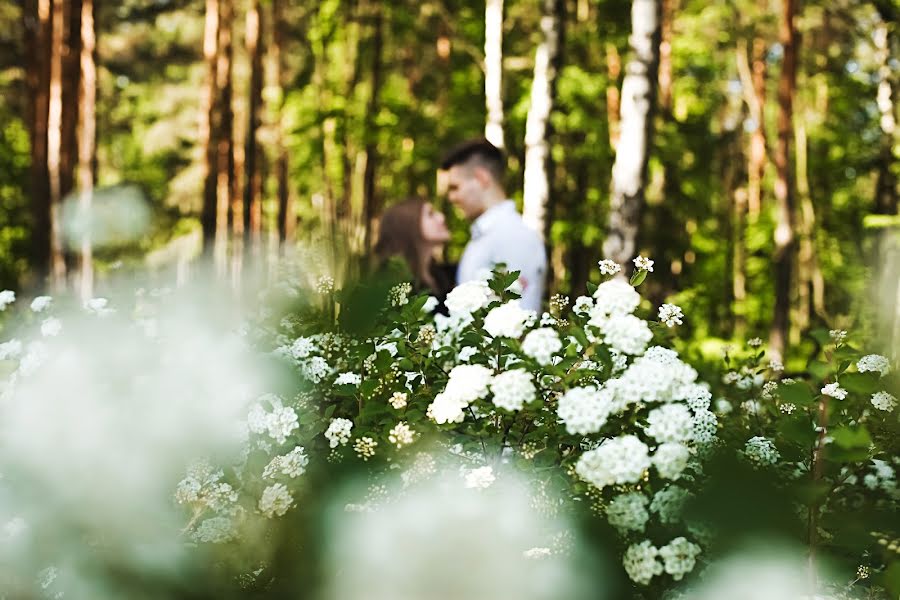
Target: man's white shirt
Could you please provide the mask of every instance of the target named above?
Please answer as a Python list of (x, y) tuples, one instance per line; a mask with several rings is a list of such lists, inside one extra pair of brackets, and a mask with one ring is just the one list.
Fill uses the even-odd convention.
[(471, 238), (464, 251), (459, 264), (457, 275), (458, 283), (481, 279), (498, 263), (505, 263), (509, 271), (520, 271), (520, 282), (523, 288), (521, 303), (523, 308), (540, 311), (545, 283), (547, 261), (544, 245), (539, 235), (525, 225), (512, 200), (506, 200), (488, 209), (471, 224)]

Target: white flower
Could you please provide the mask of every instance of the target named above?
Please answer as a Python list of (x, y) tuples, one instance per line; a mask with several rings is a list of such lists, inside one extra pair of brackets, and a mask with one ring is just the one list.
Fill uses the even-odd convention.
[(692, 438), (693, 417), (690, 410), (682, 404), (670, 403), (661, 406), (650, 411), (647, 420), (648, 425), (645, 431), (659, 442), (685, 442)]
[(857, 368), (859, 372), (877, 372), (882, 376), (887, 375), (890, 370), (890, 364), (888, 359), (882, 355), (870, 354), (860, 358), (857, 363)]
[(643, 532), (646, 523), (649, 518), (649, 514), (647, 510), (648, 499), (642, 493), (632, 492), (616, 496), (609, 504), (606, 509), (607, 521), (622, 533), (630, 531)]
[(576, 473), (583, 479), (600, 489), (608, 485), (638, 482), (651, 464), (647, 447), (640, 439), (633, 435), (625, 435), (620, 437), (606, 440), (597, 448), (584, 453), (576, 463)]
[(263, 478), (271, 479), (281, 474), (285, 475), (292, 478), (298, 477), (304, 473), (309, 462), (309, 459), (303, 447), (297, 446), (292, 451), (287, 454), (274, 457), (264, 469), (263, 474)]
[(17, 358), (22, 353), (23, 347), (22, 343), (17, 339), (12, 339), (8, 341), (0, 344), (0, 360), (8, 360)]
[(560, 397), (557, 409), (557, 415), (565, 424), (568, 433), (578, 435), (584, 435), (598, 432), (605, 423), (612, 409), (611, 391), (590, 386), (588, 387), (577, 387), (569, 389)]
[(85, 309), (99, 316), (105, 315), (114, 311), (108, 307), (108, 300), (102, 297), (90, 298), (85, 303)]
[(621, 271), (621, 266), (613, 260), (605, 259), (598, 262), (598, 266), (601, 274), (604, 275), (615, 275)]
[(335, 418), (331, 420), (328, 428), (323, 435), (328, 439), (331, 448), (335, 448), (339, 445), (345, 445), (350, 439), (353, 422), (344, 418)]
[(465, 487), (475, 489), (484, 489), (490, 486), (496, 479), (491, 466), (483, 466), (469, 471), (466, 473), (465, 480)]
[(590, 309), (594, 306), (594, 302), (592, 298), (587, 296), (579, 296), (576, 300), (574, 304), (572, 309), (575, 314), (584, 315), (589, 313)]
[(692, 438), (695, 444), (700, 447), (707, 446), (716, 440), (718, 425), (718, 420), (715, 413), (706, 409), (700, 410), (694, 412), (692, 427)]
[(840, 387), (837, 382), (833, 382), (824, 386), (821, 390), (821, 394), (835, 398), (839, 400), (844, 400), (847, 395), (847, 391)]
[(361, 382), (361, 375), (351, 372), (344, 372), (339, 375), (335, 380), (334, 385), (351, 385), (358, 386)]
[(408, 282), (404, 282), (394, 286), (389, 292), (388, 296), (392, 305), (396, 307), (407, 305), (409, 299), (409, 295), (412, 291), (412, 285)]
[(653, 272), (654, 261), (640, 255), (633, 260), (635, 268), (641, 271)]
[(528, 333), (525, 337), (522, 344), (522, 351), (541, 365), (544, 366), (550, 363), (554, 354), (562, 349), (562, 343), (557, 332), (551, 328), (539, 328)]
[(312, 383), (318, 383), (333, 371), (323, 357), (313, 356), (300, 365), (301, 374)]
[(682, 444), (676, 443), (663, 443), (657, 449), (652, 459), (653, 464), (660, 476), (666, 479), (675, 480), (679, 478), (687, 465), (690, 455), (690, 450)]
[(689, 491), (676, 485), (670, 485), (655, 494), (650, 505), (650, 511), (658, 514), (661, 522), (665, 524), (672, 524), (677, 522), (680, 518), (684, 505), (690, 497)]
[(192, 535), (194, 541), (202, 543), (211, 543), (215, 544), (227, 542), (235, 538), (236, 533), (234, 530), (232, 519), (226, 516), (215, 516), (202, 521)]
[(484, 320), (484, 330), (493, 337), (501, 337), (517, 338), (521, 337), (526, 326), (535, 319), (535, 313), (521, 308), (518, 300), (512, 300), (489, 311)]
[(15, 291), (10, 290), (4, 290), (0, 292), (0, 311), (5, 310), (8, 305), (13, 303), (16, 299)]
[(605, 343), (624, 354), (633, 355), (639, 355), (643, 353), (647, 345), (652, 339), (653, 335), (646, 322), (630, 314), (617, 314), (604, 321), (600, 328), (604, 336)]
[(464, 410), (469, 404), (445, 392), (442, 392), (437, 394), (427, 410), (427, 415), (438, 424), (453, 423), (459, 423), (463, 421), (465, 416)]
[(407, 402), (408, 396), (405, 392), (401, 392), (397, 391), (399, 392), (394, 392), (389, 400), (389, 402), (393, 408), (399, 410), (407, 406)]
[(551, 314), (547, 312), (543, 312), (539, 321), (539, 326), (542, 327), (552, 326), (557, 324), (557, 320)]
[(469, 314), (487, 306), (496, 297), (485, 281), (470, 281), (461, 284), (449, 292), (445, 300), (445, 304), (451, 316), (462, 314)]
[(700, 554), (701, 548), (697, 545), (690, 542), (685, 537), (679, 537), (674, 539), (667, 545), (659, 549), (659, 556), (663, 559), (665, 572), (669, 574), (677, 581), (681, 580), (684, 575), (692, 571), (695, 565), (696, 560), (696, 556)]
[(784, 365), (779, 361), (774, 359), (770, 361), (769, 368), (771, 370), (774, 372), (780, 372), (784, 371)]
[(295, 359), (304, 359), (310, 356), (310, 354), (317, 349), (315, 344), (311, 337), (298, 337), (292, 344), (290, 348), (290, 354)]
[(48, 296), (38, 296), (33, 299), (30, 305), (31, 310), (36, 313), (42, 312), (47, 309), (50, 305), (52, 301), (52, 297)]
[(444, 391), (445, 394), (458, 400), (465, 405), (485, 397), (487, 393), (492, 374), (491, 370), (481, 365), (458, 365), (450, 371), (447, 385)]
[(534, 547), (523, 552), (523, 557), (527, 559), (531, 559), (533, 560), (537, 559), (546, 558), (552, 555), (551, 549), (546, 547)]
[(267, 416), (267, 425), (269, 436), (276, 440), (279, 444), (284, 443), (290, 434), (299, 427), (298, 417), (294, 409), (290, 407), (278, 406)]
[(375, 454), (375, 449), (378, 445), (378, 442), (372, 438), (367, 436), (363, 436), (354, 442), (353, 448), (356, 453), (362, 460), (367, 461)]
[(293, 504), (293, 499), (286, 486), (280, 483), (276, 483), (265, 488), (258, 505), (259, 509), (263, 515), (269, 518), (276, 516), (283, 516)]
[(42, 322), (41, 327), (41, 334), (45, 337), (55, 337), (62, 331), (62, 322), (57, 318), (53, 317), (49, 317)]
[(388, 438), (389, 442), (394, 445), (399, 449), (406, 445), (411, 444), (414, 440), (415, 432), (410, 428), (406, 422), (401, 421), (390, 430)]
[(639, 306), (641, 298), (637, 291), (625, 281), (620, 279), (614, 279), (600, 284), (594, 293), (595, 304), (590, 312), (592, 325), (599, 326), (604, 317), (617, 314), (630, 314)]
[(715, 403), (715, 412), (719, 414), (725, 415), (731, 413), (733, 410), (733, 406), (730, 401), (724, 398), (718, 398)]
[(757, 348), (761, 346), (763, 342), (762, 342), (761, 338), (757, 337), (750, 339), (747, 343), (749, 347), (753, 348)]
[(317, 293), (322, 294), (328, 294), (334, 291), (335, 285), (334, 279), (330, 276), (326, 275), (321, 275), (317, 280), (315, 286)]
[(897, 398), (884, 391), (880, 391), (872, 395), (871, 399), (871, 403), (876, 409), (888, 412), (893, 410), (897, 404)]
[(490, 389), (493, 395), (492, 401), (497, 407), (512, 411), (521, 410), (525, 404), (535, 400), (537, 395), (532, 374), (524, 370), (516, 369), (495, 375), (490, 382)]
[(623, 565), (629, 577), (635, 582), (642, 585), (648, 585), (650, 581), (654, 576), (659, 575), (663, 572), (663, 566), (658, 559), (659, 551), (648, 539), (638, 544), (632, 544), (626, 551), (623, 557)]
[(831, 338), (836, 344), (840, 344), (846, 339), (847, 335), (847, 331), (843, 330), (836, 329), (831, 331), (830, 329), (829, 334)]
[(439, 300), (433, 296), (429, 296), (423, 306), (422, 311), (426, 313), (432, 313), (436, 309), (439, 304)]
[(682, 320), (684, 316), (681, 308), (673, 304), (664, 304), (659, 308), (658, 315), (659, 320), (664, 323), (670, 328), (682, 324)]
[(776, 448), (773, 442), (764, 437), (756, 436), (747, 441), (744, 449), (742, 453), (745, 458), (755, 465), (760, 466), (766, 466), (776, 464), (780, 458), (780, 454)]
[(477, 348), (470, 346), (464, 346), (459, 352), (456, 359), (460, 362), (467, 362), (478, 352)]

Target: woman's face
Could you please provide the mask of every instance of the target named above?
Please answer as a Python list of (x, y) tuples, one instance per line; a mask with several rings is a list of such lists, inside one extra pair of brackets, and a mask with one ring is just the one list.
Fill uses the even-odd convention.
[(434, 209), (432, 204), (426, 203), (423, 207), (421, 219), (421, 232), (423, 240), (428, 243), (435, 244), (443, 244), (449, 241), (450, 237), (450, 233), (446, 225), (444, 215), (440, 212)]

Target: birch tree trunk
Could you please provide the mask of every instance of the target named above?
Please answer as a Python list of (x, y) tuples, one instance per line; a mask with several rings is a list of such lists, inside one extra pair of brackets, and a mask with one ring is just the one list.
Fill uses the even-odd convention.
[(502, 81), (502, 49), (503, 27), (503, 0), (486, 0), (485, 19), (485, 96), (487, 115), (485, 130), (485, 138), (499, 148), (504, 148)]
[(217, 89), (217, 71), (219, 12), (218, 0), (206, 0), (206, 8), (203, 52), (207, 70), (205, 86), (200, 113), (199, 134), (199, 145), (202, 150), (203, 180), (203, 199), (201, 213), (204, 255), (212, 253), (217, 226), (217, 202), (216, 193), (217, 171), (217, 146), (218, 130), (216, 105)]
[(776, 202), (776, 225), (774, 235), (775, 246), (773, 260), (775, 268), (775, 304), (769, 339), (769, 346), (772, 357), (777, 360), (782, 360), (786, 349), (790, 322), (790, 299), (793, 277), (793, 264), (796, 244), (795, 233), (795, 197), (793, 177), (790, 161), (790, 144), (792, 136), (793, 101), (796, 83), (797, 39), (794, 21), (798, 0), (782, 0), (782, 17), (779, 29), (779, 40), (783, 49), (782, 67), (778, 87), (778, 138), (774, 156), (776, 175), (774, 194)]
[(632, 33), (629, 40), (633, 55), (628, 62), (622, 87), (621, 112), (621, 134), (612, 171), (612, 185), (607, 236), (603, 246), (603, 255), (621, 264), (627, 264), (635, 254), (641, 209), (644, 199), (647, 164), (658, 78), (660, 27), (660, 6), (658, 0), (634, 0), (631, 13)]
[(78, 174), (79, 206), (83, 223), (87, 223), (80, 242), (80, 276), (79, 289), (83, 302), (93, 297), (93, 271), (91, 229), (91, 208), (94, 184), (94, 172), (96, 129), (96, 68), (94, 56), (96, 41), (93, 0), (82, 0), (81, 25), (81, 54), (80, 58), (81, 76), (81, 87), (78, 152)]
[(543, 15), (541, 21), (542, 40), (536, 51), (529, 110), (526, 121), (525, 144), (523, 217), (526, 224), (540, 234), (542, 238), (546, 237), (547, 222), (546, 218), (550, 190), (548, 172), (549, 150), (548, 134), (549, 120), (553, 107), (555, 90), (556, 70), (555, 60), (559, 50), (560, 34), (559, 6), (562, 0), (543, 0)]

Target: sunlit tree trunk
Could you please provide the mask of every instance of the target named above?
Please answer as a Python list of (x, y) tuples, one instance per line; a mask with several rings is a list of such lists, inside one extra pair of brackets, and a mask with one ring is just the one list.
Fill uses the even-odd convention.
[(621, 73), (621, 58), (617, 48), (613, 43), (607, 42), (605, 46), (608, 84), (606, 90), (606, 105), (610, 147), (615, 151), (617, 149), (621, 131), (620, 112), (621, 108), (620, 93), (618, 85), (618, 79)]
[(242, 206), (243, 210), (243, 230), (246, 244), (259, 244), (261, 231), (262, 177), (260, 163), (261, 154), (258, 137), (262, 119), (263, 57), (264, 52), (263, 35), (263, 14), (261, 9), (260, 0), (253, 0), (246, 16), (246, 45), (250, 60), (250, 80), (248, 110), (248, 122), (244, 153), (245, 181)]
[(34, 267), (35, 287), (39, 288), (45, 284), (50, 272), (51, 244), (51, 211), (48, 163), (48, 117), (51, 47), (51, 0), (28, 0), (23, 10), (23, 30), (26, 66), (26, 82), (29, 101), (26, 106), (30, 138), (31, 157), (29, 178), (32, 215), (32, 259)]
[[(80, 209), (84, 223), (91, 223), (90, 217), (94, 183), (94, 171), (96, 131), (96, 88), (97, 84), (95, 58), (96, 37), (94, 21), (93, 0), (82, 0), (81, 27), (81, 87), (78, 152), (78, 184)], [(89, 225), (84, 231), (80, 246), (80, 278), (79, 289), (83, 301), (93, 297), (93, 262), (91, 232)]]
[(485, 138), (499, 148), (505, 147), (503, 124), (504, 119), (502, 89), (502, 63), (503, 15), (503, 0), (486, 0), (485, 17), (485, 98), (487, 113), (485, 132)]
[(275, 129), (274, 142), (276, 183), (278, 203), (278, 231), (280, 243), (284, 243), (293, 240), (295, 213), (288, 187), (288, 174), (289, 166), (287, 153), (285, 149), (282, 116), (284, 104), (284, 67), (283, 52), (284, 30), (283, 16), (284, 0), (272, 0), (272, 44), (270, 57), (273, 73), (272, 78), (276, 91), (275, 95), (274, 120)]
[(792, 269), (795, 252), (795, 197), (790, 159), (790, 143), (793, 135), (792, 118), (796, 82), (797, 38), (794, 20), (798, 0), (782, 0), (782, 16), (779, 31), (779, 40), (783, 49), (782, 67), (778, 87), (778, 137), (774, 155), (776, 174), (774, 193), (776, 204), (776, 223), (774, 235), (775, 305), (769, 339), (769, 348), (774, 359), (782, 360), (786, 349), (790, 318), (790, 299), (793, 276)]
[(217, 226), (217, 151), (218, 139), (217, 86), (219, 11), (218, 0), (206, 0), (206, 7), (203, 51), (207, 73), (200, 114), (199, 135), (199, 144), (203, 153), (202, 161), (203, 169), (203, 198), (201, 214), (204, 253), (212, 253)]
[(365, 151), (365, 167), (363, 179), (363, 215), (364, 237), (363, 249), (366, 253), (372, 246), (372, 236), (373, 224), (378, 208), (378, 202), (376, 186), (376, 168), (378, 161), (378, 136), (377, 115), (380, 108), (380, 93), (382, 85), (383, 71), (383, 49), (384, 41), (383, 22), (383, 11), (386, 7), (376, 1), (371, 7), (373, 23), (372, 39), (371, 88), (366, 112), (365, 127), (366, 142)]
[(674, 22), (675, 15), (678, 8), (678, 0), (661, 0), (661, 35), (660, 39), (658, 80), (659, 88), (659, 102), (660, 110), (664, 113), (670, 113), (672, 104), (672, 85), (673, 81), (672, 66), (672, 46)]
[(234, 0), (219, 0), (219, 35), (216, 73), (217, 77), (217, 91), (220, 114), (217, 150), (217, 171), (216, 190), (217, 224), (215, 240), (216, 246), (215, 252), (220, 270), (224, 269), (227, 250), (228, 230), (234, 216), (231, 210), (234, 196), (235, 169), (234, 156), (233, 72), (233, 55)]
[(543, 15), (541, 21), (542, 40), (536, 51), (529, 110), (527, 115), (525, 137), (524, 190), (523, 217), (527, 225), (545, 237), (547, 232), (547, 222), (546, 218), (550, 192), (548, 169), (550, 146), (548, 137), (550, 116), (553, 108), (555, 90), (556, 70), (555, 59), (559, 49), (560, 9), (563, 0), (543, 0)]
[(820, 269), (816, 247), (816, 213), (808, 178), (808, 149), (806, 117), (802, 110), (798, 110), (799, 115), (795, 118), (796, 170), (797, 194), (799, 202), (798, 236), (797, 313), (796, 325), (791, 328), (791, 344), (799, 343), (802, 335), (811, 325), (813, 314), (825, 318), (825, 302), (824, 277)]
[(634, 0), (631, 11), (632, 31), (630, 42), (633, 55), (628, 62), (622, 88), (621, 123), (621, 134), (612, 171), (612, 185), (607, 236), (603, 246), (604, 256), (625, 265), (635, 254), (641, 209), (644, 199), (647, 165), (658, 76), (660, 28), (660, 6), (657, 0)]

